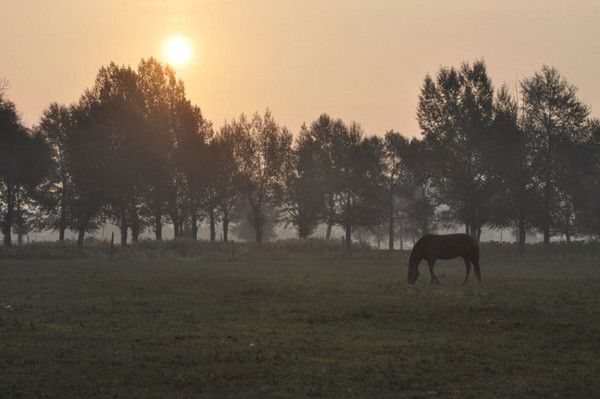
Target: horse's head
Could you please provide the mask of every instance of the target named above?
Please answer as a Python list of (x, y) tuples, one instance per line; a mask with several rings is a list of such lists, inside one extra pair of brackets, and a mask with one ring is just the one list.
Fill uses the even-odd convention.
[(407, 270), (407, 280), (408, 284), (414, 284), (418, 278), (419, 274), (418, 267), (421, 260), (419, 256), (417, 255), (417, 251), (413, 248), (409, 257), (408, 265)]
[(408, 267), (406, 270), (406, 281), (410, 284), (414, 284), (419, 277), (419, 265), (424, 257), (423, 250), (422, 239), (418, 241), (410, 252), (410, 256), (408, 258)]
[(407, 280), (408, 284), (414, 284), (418, 278), (419, 274), (418, 268), (418, 264), (413, 265), (410, 262), (407, 268)]

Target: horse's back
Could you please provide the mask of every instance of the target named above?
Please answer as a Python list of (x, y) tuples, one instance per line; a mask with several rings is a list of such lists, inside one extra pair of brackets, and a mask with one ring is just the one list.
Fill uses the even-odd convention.
[(423, 247), (423, 251), (426, 258), (445, 259), (450, 259), (458, 257), (468, 258), (473, 261), (478, 261), (479, 257), (479, 247), (477, 241), (469, 235), (460, 233), (442, 235), (428, 234), (424, 236), (419, 240), (418, 244)]

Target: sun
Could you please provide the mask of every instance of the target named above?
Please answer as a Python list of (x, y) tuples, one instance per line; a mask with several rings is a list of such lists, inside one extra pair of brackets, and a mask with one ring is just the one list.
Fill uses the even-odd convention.
[(164, 40), (163, 47), (163, 51), (167, 61), (172, 67), (182, 67), (189, 63), (192, 55), (192, 45), (189, 39), (183, 36), (172, 36)]

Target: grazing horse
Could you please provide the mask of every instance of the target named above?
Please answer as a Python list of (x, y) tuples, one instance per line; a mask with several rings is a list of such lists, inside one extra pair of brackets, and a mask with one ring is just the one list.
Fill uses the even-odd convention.
[(426, 234), (417, 241), (410, 254), (407, 272), (407, 283), (414, 284), (419, 276), (418, 267), (422, 259), (427, 260), (431, 279), (430, 284), (440, 283), (433, 270), (437, 259), (452, 259), (458, 257), (462, 257), (465, 263), (466, 271), (466, 275), (463, 284), (467, 283), (472, 265), (473, 263), (475, 276), (481, 284), (481, 277), (479, 261), (479, 246), (476, 240), (472, 237), (466, 234), (452, 234), (442, 235)]

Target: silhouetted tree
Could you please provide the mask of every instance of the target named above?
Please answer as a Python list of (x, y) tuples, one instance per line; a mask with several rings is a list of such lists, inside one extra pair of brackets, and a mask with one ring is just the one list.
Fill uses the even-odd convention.
[(323, 197), (322, 215), (321, 219), (327, 226), (326, 239), (330, 238), (332, 225), (339, 224), (345, 231), (345, 243), (351, 247), (352, 230), (357, 226), (368, 227), (379, 225), (385, 212), (384, 155), (384, 143), (376, 137), (364, 138), (360, 125), (353, 123), (347, 127), (342, 120), (334, 120), (324, 113), (303, 134), (302, 139), (312, 146), (313, 157), (318, 175), (315, 186), (320, 188), (319, 196)]
[(493, 89), (484, 61), (477, 61), (470, 65), (465, 63), (458, 69), (445, 67), (440, 69), (434, 81), (429, 75), (425, 79), (419, 100), (418, 120), (425, 138), (435, 153), (437, 159), (435, 182), (436, 192), (448, 207), (446, 214), (451, 221), (464, 223), (467, 233), (479, 239), (482, 226), (488, 222), (490, 217), (489, 203), (491, 195), (482, 145), (490, 134), (493, 115)]
[(521, 83), (522, 107), (504, 86), (496, 96), (483, 61), (462, 64), (459, 68), (441, 68), (435, 77), (426, 76), (420, 94), (417, 116), (424, 138), (410, 140), (390, 130), (384, 138), (365, 137), (359, 125), (322, 115), (308, 126), (303, 125), (295, 143), (287, 129), (276, 122), (270, 112), (227, 122), (214, 137), (211, 124), (186, 97), (185, 88), (172, 69), (151, 58), (140, 62), (137, 70), (113, 64), (101, 68), (92, 87), (70, 108), (51, 103), (33, 134), (23, 126), (13, 104), (4, 98), (5, 85), (0, 81), (0, 209), (5, 246), (11, 244), (11, 230), (21, 238), (33, 227), (56, 230), (62, 243), (67, 228), (78, 231), (78, 245), (82, 247), (85, 234), (110, 221), (120, 226), (122, 243), (127, 244), (129, 228), (134, 242), (149, 224), (158, 240), (162, 239), (163, 223), (172, 222), (175, 239), (185, 235), (196, 239), (200, 222), (209, 221), (211, 242), (216, 240), (216, 224), (222, 220), (224, 241), (229, 240), (229, 223), (239, 219), (238, 234), (260, 242), (272, 235), (279, 221), (295, 227), (301, 239), (310, 236), (320, 222), (326, 224), (328, 240), (334, 225), (342, 226), (348, 247), (354, 238), (375, 237), (379, 245), (385, 229), (391, 250), (396, 239), (416, 238), (441, 226), (465, 225), (466, 232), (480, 239), (482, 226), (516, 227), (520, 251), (524, 249), (526, 233), (534, 227), (542, 231), (546, 245), (553, 234), (565, 235), (567, 242), (576, 234), (600, 235), (600, 156), (600, 122), (588, 120), (589, 110), (576, 96), (576, 91), (555, 68), (546, 67)]
[(108, 183), (105, 172), (108, 167), (108, 149), (110, 148), (107, 137), (103, 135), (103, 130), (100, 125), (105, 116), (90, 103), (85, 95), (73, 110), (75, 125), (74, 129), (68, 133), (65, 149), (68, 172), (71, 178), (71, 194), (69, 200), (70, 227), (78, 233), (77, 246), (82, 249), (86, 232), (93, 232), (105, 221), (102, 212), (107, 200), (107, 189)]
[[(241, 201), (236, 204), (235, 213), (241, 215), (231, 229), (236, 238), (247, 241), (256, 241), (256, 233), (254, 216), (249, 202), (247, 201)], [(279, 219), (279, 210), (269, 204), (262, 209), (264, 223), (262, 226), (262, 241), (268, 241), (276, 237), (276, 229)]]
[(406, 145), (402, 145), (398, 149), (406, 177), (405, 183), (401, 187), (401, 195), (406, 199), (403, 210), (404, 214), (404, 229), (407, 235), (413, 238), (418, 238), (437, 229), (435, 218), (438, 198), (434, 188), (434, 176), (436, 176), (436, 156), (426, 139), (421, 140), (414, 138)]
[(495, 102), (494, 120), (492, 126), (492, 135), (486, 144), (485, 152), (492, 172), (490, 178), (494, 193), (492, 204), (493, 208), (491, 224), (498, 227), (516, 226), (517, 232), (517, 241), (520, 254), (524, 251), (527, 230), (531, 227), (534, 216), (535, 210), (539, 208), (539, 199), (533, 189), (534, 177), (531, 168), (531, 158), (532, 140), (520, 126), (518, 105), (516, 101), (509, 93), (507, 87), (503, 86), (498, 92)]
[(177, 118), (175, 114), (177, 105), (185, 101), (184, 84), (176, 78), (172, 68), (162, 66), (156, 59), (151, 58), (140, 62), (137, 72), (138, 78), (138, 84), (144, 103), (144, 112), (148, 125), (146, 142), (147, 146), (147, 154), (146, 173), (150, 178), (144, 194), (144, 212), (150, 220), (157, 240), (162, 240), (162, 230), (165, 217), (168, 213), (173, 224), (175, 237), (178, 237), (182, 229), (180, 213), (184, 203), (183, 191), (184, 187), (182, 174), (175, 167), (175, 152), (178, 145), (177, 138)]
[[(210, 162), (211, 154), (207, 142), (212, 135), (212, 125), (204, 119), (200, 109), (194, 106), (188, 100), (182, 100), (177, 106), (175, 114), (177, 119), (177, 146), (175, 154), (177, 170), (181, 172), (183, 187), (180, 191), (183, 195), (186, 212), (178, 212), (183, 223), (187, 212), (191, 237), (195, 240), (197, 239), (198, 225), (203, 210), (207, 215), (213, 214), (216, 207), (213, 167)], [(211, 241), (214, 241), (214, 219), (211, 220)]]
[(12, 245), (11, 229), (15, 223), (15, 217), (20, 211), (19, 204), (24, 203), (31, 195), (32, 190), (42, 182), (50, 167), (50, 148), (41, 135), (32, 133), (23, 126), (14, 104), (0, 96), (0, 207), (3, 211), (1, 222), (2, 231), (4, 238), (4, 245), (8, 247)]
[(316, 228), (326, 203), (325, 198), (326, 189), (324, 176), (325, 172), (322, 168), (319, 159), (320, 152), (316, 141), (304, 124), (300, 132), (291, 155), (291, 163), (287, 170), (284, 189), (284, 220), (288, 225), (292, 225), (296, 228), (299, 238), (308, 238)]
[(311, 124), (308, 130), (308, 135), (313, 142), (317, 152), (316, 159), (320, 173), (320, 178), (325, 202), (322, 210), (320, 213), (320, 221), (326, 224), (326, 230), (325, 239), (329, 240), (331, 236), (332, 227), (336, 224), (336, 205), (335, 198), (338, 175), (335, 168), (333, 151), (334, 137), (339, 134), (344, 134), (347, 128), (341, 119), (334, 120), (328, 114), (321, 114), (318, 119)]
[(49, 143), (51, 151), (52, 166), (40, 194), (39, 202), (41, 216), (38, 221), (38, 228), (44, 229), (57, 230), (59, 234), (59, 242), (63, 244), (65, 237), (65, 232), (70, 223), (68, 213), (68, 208), (71, 180), (68, 169), (66, 157), (66, 146), (67, 138), (74, 126), (71, 110), (67, 107), (53, 102), (44, 112), (36, 131)]
[(209, 163), (207, 172), (212, 176), (211, 183), (213, 186), (218, 210), (221, 214), (223, 237), (223, 242), (228, 242), (229, 238), (229, 223), (237, 220), (237, 216), (235, 212), (235, 206), (239, 199), (239, 193), (242, 182), (242, 177), (234, 153), (235, 148), (234, 137), (225, 133), (223, 129), (227, 130), (229, 126), (225, 125), (222, 129), (220, 134), (211, 141), (209, 149)]
[(385, 136), (385, 167), (388, 213), (388, 249), (394, 250), (395, 235), (397, 228), (395, 222), (401, 219), (400, 212), (398, 208), (398, 198), (401, 186), (405, 183), (406, 177), (406, 171), (403, 167), (402, 158), (409, 141), (399, 133), (390, 130)]
[(5, 77), (0, 77), (0, 98), (2, 98), (7, 90), (9, 86), (8, 81)]
[(249, 122), (244, 115), (230, 123), (229, 127), (222, 131), (235, 145), (234, 153), (243, 181), (241, 188), (243, 195), (249, 206), (250, 216), (255, 233), (255, 240), (260, 243), (263, 239), (264, 226), (268, 215), (263, 211), (267, 207), (271, 207), (276, 214), (280, 205), (285, 173), (290, 161), (292, 136), (286, 128), (277, 124), (268, 109), (263, 116), (256, 114)]
[(573, 170), (568, 162), (570, 149), (574, 143), (582, 141), (585, 137), (585, 130), (589, 109), (577, 98), (576, 88), (568, 83), (555, 68), (544, 66), (541, 71), (521, 83), (523, 102), (523, 128), (532, 141), (532, 161), (531, 166), (534, 173), (535, 187), (542, 199), (540, 215), (535, 222), (537, 227), (543, 232), (545, 246), (549, 243), (552, 229), (557, 228), (566, 234), (569, 241), (573, 215), (573, 187), (569, 187), (570, 179), (567, 174)]
[(335, 175), (335, 192), (336, 222), (345, 230), (345, 241), (348, 248), (352, 245), (352, 230), (357, 226), (368, 227), (380, 224), (385, 214), (385, 200), (383, 156), (384, 147), (382, 140), (376, 137), (363, 138), (362, 130), (358, 124), (352, 123), (348, 128), (336, 131), (333, 138), (332, 155)]
[(24, 208), (21, 204), (17, 204), (15, 209), (14, 216), (13, 226), (12, 227), (13, 233), (17, 235), (17, 242), (19, 246), (23, 245), (23, 237), (28, 235), (35, 227), (33, 219), (34, 213)]
[(121, 245), (127, 244), (128, 229), (131, 228), (132, 242), (137, 242), (143, 226), (143, 221), (140, 215), (143, 193), (147, 183), (145, 142), (147, 125), (144, 114), (142, 94), (139, 89), (137, 75), (131, 68), (111, 64), (100, 70), (95, 87), (90, 91), (93, 97), (95, 112), (99, 112), (104, 118), (98, 126), (102, 131), (96, 131), (104, 136), (109, 147), (105, 150), (108, 157), (103, 175), (111, 182), (106, 187), (107, 210), (109, 219), (119, 226), (121, 233)]
[(588, 234), (600, 239), (600, 131), (600, 120), (590, 120), (588, 128), (589, 135), (585, 142), (576, 144), (574, 151), (577, 156), (577, 164), (580, 174), (574, 181), (576, 188), (574, 199), (575, 199), (575, 215), (578, 228), (583, 234)]

